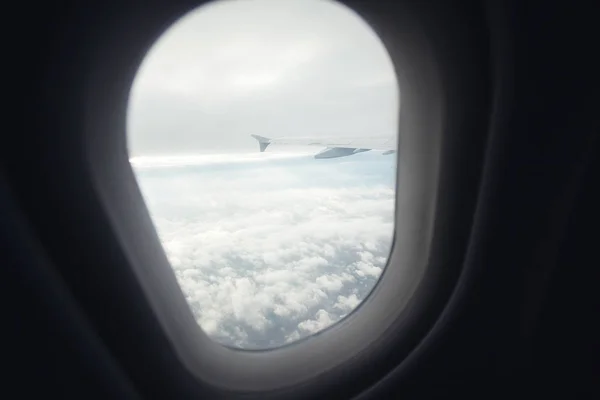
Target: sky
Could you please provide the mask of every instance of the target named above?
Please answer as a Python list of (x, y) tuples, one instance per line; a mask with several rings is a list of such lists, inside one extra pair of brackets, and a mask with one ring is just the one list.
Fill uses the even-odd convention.
[(344, 6), (325, 0), (224, 0), (194, 10), (168, 29), (147, 54), (132, 87), (128, 111), (128, 143), (130, 160), (151, 217), (183, 293), (200, 327), (218, 343), (244, 349), (263, 349), (282, 346), (321, 331), (352, 312), (370, 293), (386, 266), (394, 232), (395, 156), (372, 151), (347, 157), (319, 160), (312, 158), (321, 148), (272, 145), (262, 154), (251, 134), (273, 137), (391, 137), (396, 136), (399, 96), (394, 69), (383, 44), (363, 20)]
[(149, 51), (140, 68), (132, 86), (128, 112), (128, 140), (130, 155), (135, 156), (255, 150), (257, 146), (250, 133), (268, 137), (293, 136), (387, 136), (396, 134), (399, 94), (394, 68), (387, 52), (380, 40), (362, 18), (345, 6), (327, 0), (222, 0), (196, 9), (178, 21), (163, 34)]

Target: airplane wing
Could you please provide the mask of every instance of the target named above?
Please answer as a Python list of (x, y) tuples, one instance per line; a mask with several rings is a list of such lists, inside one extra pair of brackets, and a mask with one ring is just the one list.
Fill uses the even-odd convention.
[(269, 138), (253, 134), (250, 135), (258, 141), (260, 151), (263, 153), (270, 144), (299, 145), (311, 145), (325, 147), (324, 149), (313, 157), (317, 159), (343, 157), (371, 150), (382, 150), (384, 155), (396, 153), (397, 147), (395, 137), (379, 137), (357, 138), (314, 138), (306, 137), (302, 138), (298, 137), (291, 137)]

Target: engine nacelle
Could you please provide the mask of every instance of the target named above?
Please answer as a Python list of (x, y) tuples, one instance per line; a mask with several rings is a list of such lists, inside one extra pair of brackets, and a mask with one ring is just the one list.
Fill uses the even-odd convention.
[(327, 148), (322, 151), (318, 153), (313, 157), (316, 159), (322, 159), (342, 157), (351, 155), (362, 152), (368, 151), (371, 149), (344, 148), (346, 147), (335, 147), (331, 148)]

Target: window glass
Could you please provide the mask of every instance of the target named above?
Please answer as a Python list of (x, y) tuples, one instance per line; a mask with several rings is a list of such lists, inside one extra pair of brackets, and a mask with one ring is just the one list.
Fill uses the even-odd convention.
[(225, 345), (245, 349), (263, 349), (281, 346), (325, 329), (353, 311), (370, 292), (385, 269), (393, 238), (399, 89), (391, 60), (379, 38), (355, 12), (336, 2), (313, 0), (231, 0), (210, 3), (189, 13), (167, 30), (150, 49), (138, 72), (131, 91), (128, 112), (128, 144), (131, 163), (165, 251), (184, 294), (199, 325), (214, 340)]

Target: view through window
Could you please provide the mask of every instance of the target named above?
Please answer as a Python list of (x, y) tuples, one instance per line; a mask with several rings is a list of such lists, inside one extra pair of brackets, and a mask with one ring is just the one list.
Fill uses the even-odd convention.
[(187, 14), (163, 34), (147, 54), (132, 86), (128, 111), (128, 141), (130, 161), (170, 263), (197, 322), (210, 337), (224, 345), (247, 349), (274, 348), (318, 332), (349, 314), (367, 297), (385, 268), (391, 248), (394, 226), (397, 120), (399, 112), (399, 90), (392, 62), (380, 39), (359, 15), (337, 2), (317, 0), (230, 0), (210, 3)]

